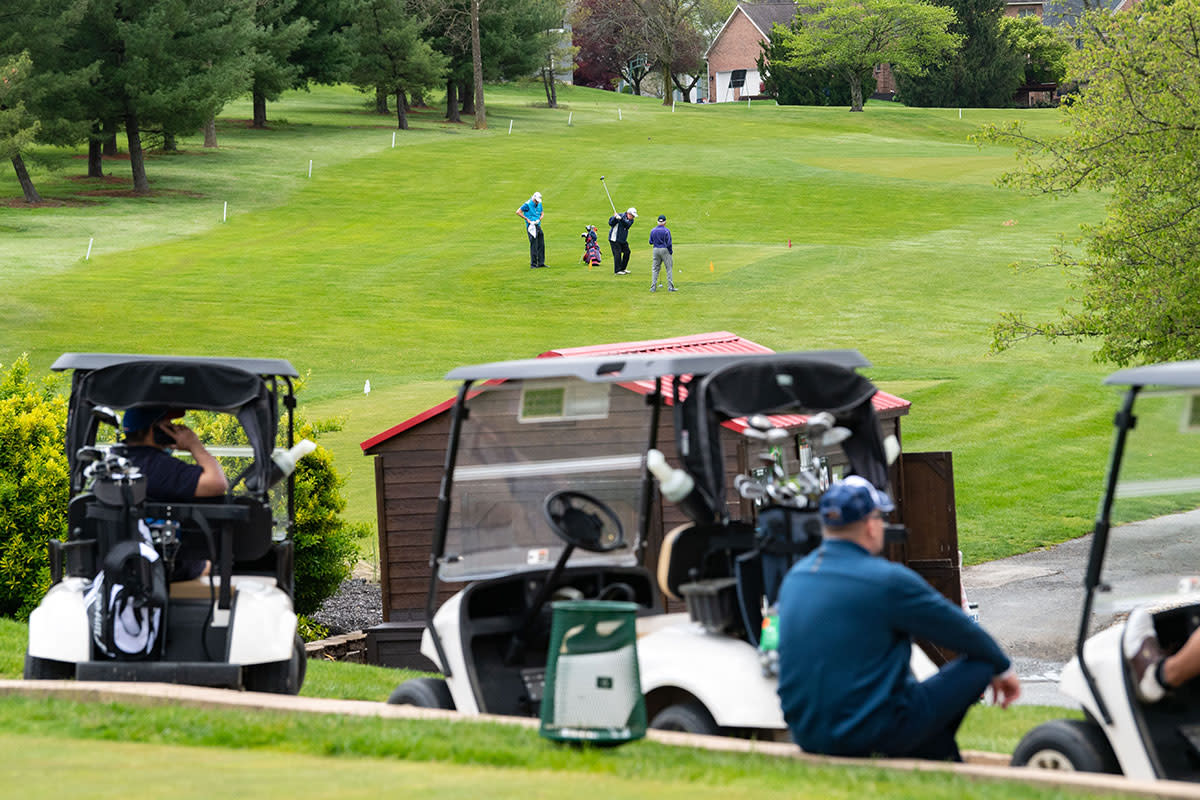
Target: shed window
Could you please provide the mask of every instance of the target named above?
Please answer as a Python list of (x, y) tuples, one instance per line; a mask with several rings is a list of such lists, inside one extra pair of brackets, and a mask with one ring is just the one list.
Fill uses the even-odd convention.
[(569, 382), (528, 382), (523, 386), (519, 421), (525, 423), (561, 420), (606, 418), (609, 413), (610, 388), (608, 384), (573, 381)]

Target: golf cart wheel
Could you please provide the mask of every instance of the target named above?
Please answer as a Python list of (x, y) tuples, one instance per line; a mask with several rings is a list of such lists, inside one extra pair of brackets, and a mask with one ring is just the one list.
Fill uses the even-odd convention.
[(246, 666), (243, 671), (243, 683), (246, 690), (259, 692), (295, 695), (299, 693), (306, 675), (307, 653), (302, 638), (296, 634), (292, 656), (289, 660)]
[(438, 678), (415, 678), (400, 684), (389, 696), (387, 703), (397, 705), (411, 705), (417, 707), (450, 710), (455, 710), (455, 705), (446, 681)]
[(655, 715), (648, 726), (652, 729), (674, 731), (693, 734), (708, 735), (719, 735), (720, 729), (711, 715), (702, 704), (697, 702), (672, 705), (668, 706)]
[(27, 680), (69, 680), (75, 678), (75, 663), (35, 657), (27, 654), (25, 658), (23, 677)]
[(1097, 724), (1090, 721), (1072, 719), (1050, 721), (1033, 729), (1020, 742), (1014, 752), (1011, 765), (1056, 770), (1116, 774), (1120, 772), (1119, 764), (1105, 735)]

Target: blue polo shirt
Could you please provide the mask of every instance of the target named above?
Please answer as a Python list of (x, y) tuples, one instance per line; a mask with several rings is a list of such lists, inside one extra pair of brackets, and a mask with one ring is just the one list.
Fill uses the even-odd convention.
[(868, 553), (856, 543), (829, 538), (789, 570), (779, 594), (779, 695), (783, 712), (794, 740), (805, 751), (838, 755), (866, 755), (872, 752), (898, 719), (906, 685), (914, 681), (909, 666), (913, 638), (925, 639), (963, 654), (992, 663), (997, 675), (1010, 668), (1010, 660), (997, 643), (959, 608), (945, 599), (911, 569)]
[(520, 206), (519, 210), (527, 222), (532, 222), (536, 223), (540, 221), (543, 213), (543, 204), (530, 199)]

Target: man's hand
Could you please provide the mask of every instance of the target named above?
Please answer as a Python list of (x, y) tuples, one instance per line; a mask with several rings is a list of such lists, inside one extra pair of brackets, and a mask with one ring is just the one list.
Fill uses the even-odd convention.
[(993, 702), (1006, 709), (1009, 705), (1020, 697), (1021, 691), (1020, 682), (1014, 670), (1010, 668), (1004, 673), (993, 678), (990, 684), (993, 692)]
[(193, 430), (182, 424), (174, 424), (167, 421), (160, 421), (156, 426), (174, 440), (176, 447), (194, 454), (197, 449), (204, 450), (203, 446), (198, 436)]

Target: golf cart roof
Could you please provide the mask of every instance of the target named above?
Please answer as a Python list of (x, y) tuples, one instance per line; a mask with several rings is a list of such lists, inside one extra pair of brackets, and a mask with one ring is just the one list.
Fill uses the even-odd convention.
[(526, 380), (571, 377), (590, 382), (628, 382), (672, 375), (707, 374), (729, 364), (759, 361), (776, 362), (788, 360), (800, 360), (828, 363), (851, 369), (870, 366), (870, 362), (857, 350), (843, 349), (754, 354), (739, 353), (687, 355), (672, 354), (650, 355), (619, 355), (592, 357), (536, 358), (457, 367), (448, 373), (445, 379), (467, 381), (521, 379)]
[(1129, 368), (1116, 372), (1105, 379), (1104, 384), (1128, 386), (1160, 386), (1184, 388), (1200, 387), (1200, 360), (1190, 360)]
[(203, 365), (217, 365), (237, 368), (256, 375), (298, 377), (299, 373), (287, 360), (254, 358), (178, 356), (166, 355), (86, 353), (85, 353), (65, 353), (57, 359), (51, 367), (54, 371), (77, 370), (96, 370), (119, 364), (148, 361)]

